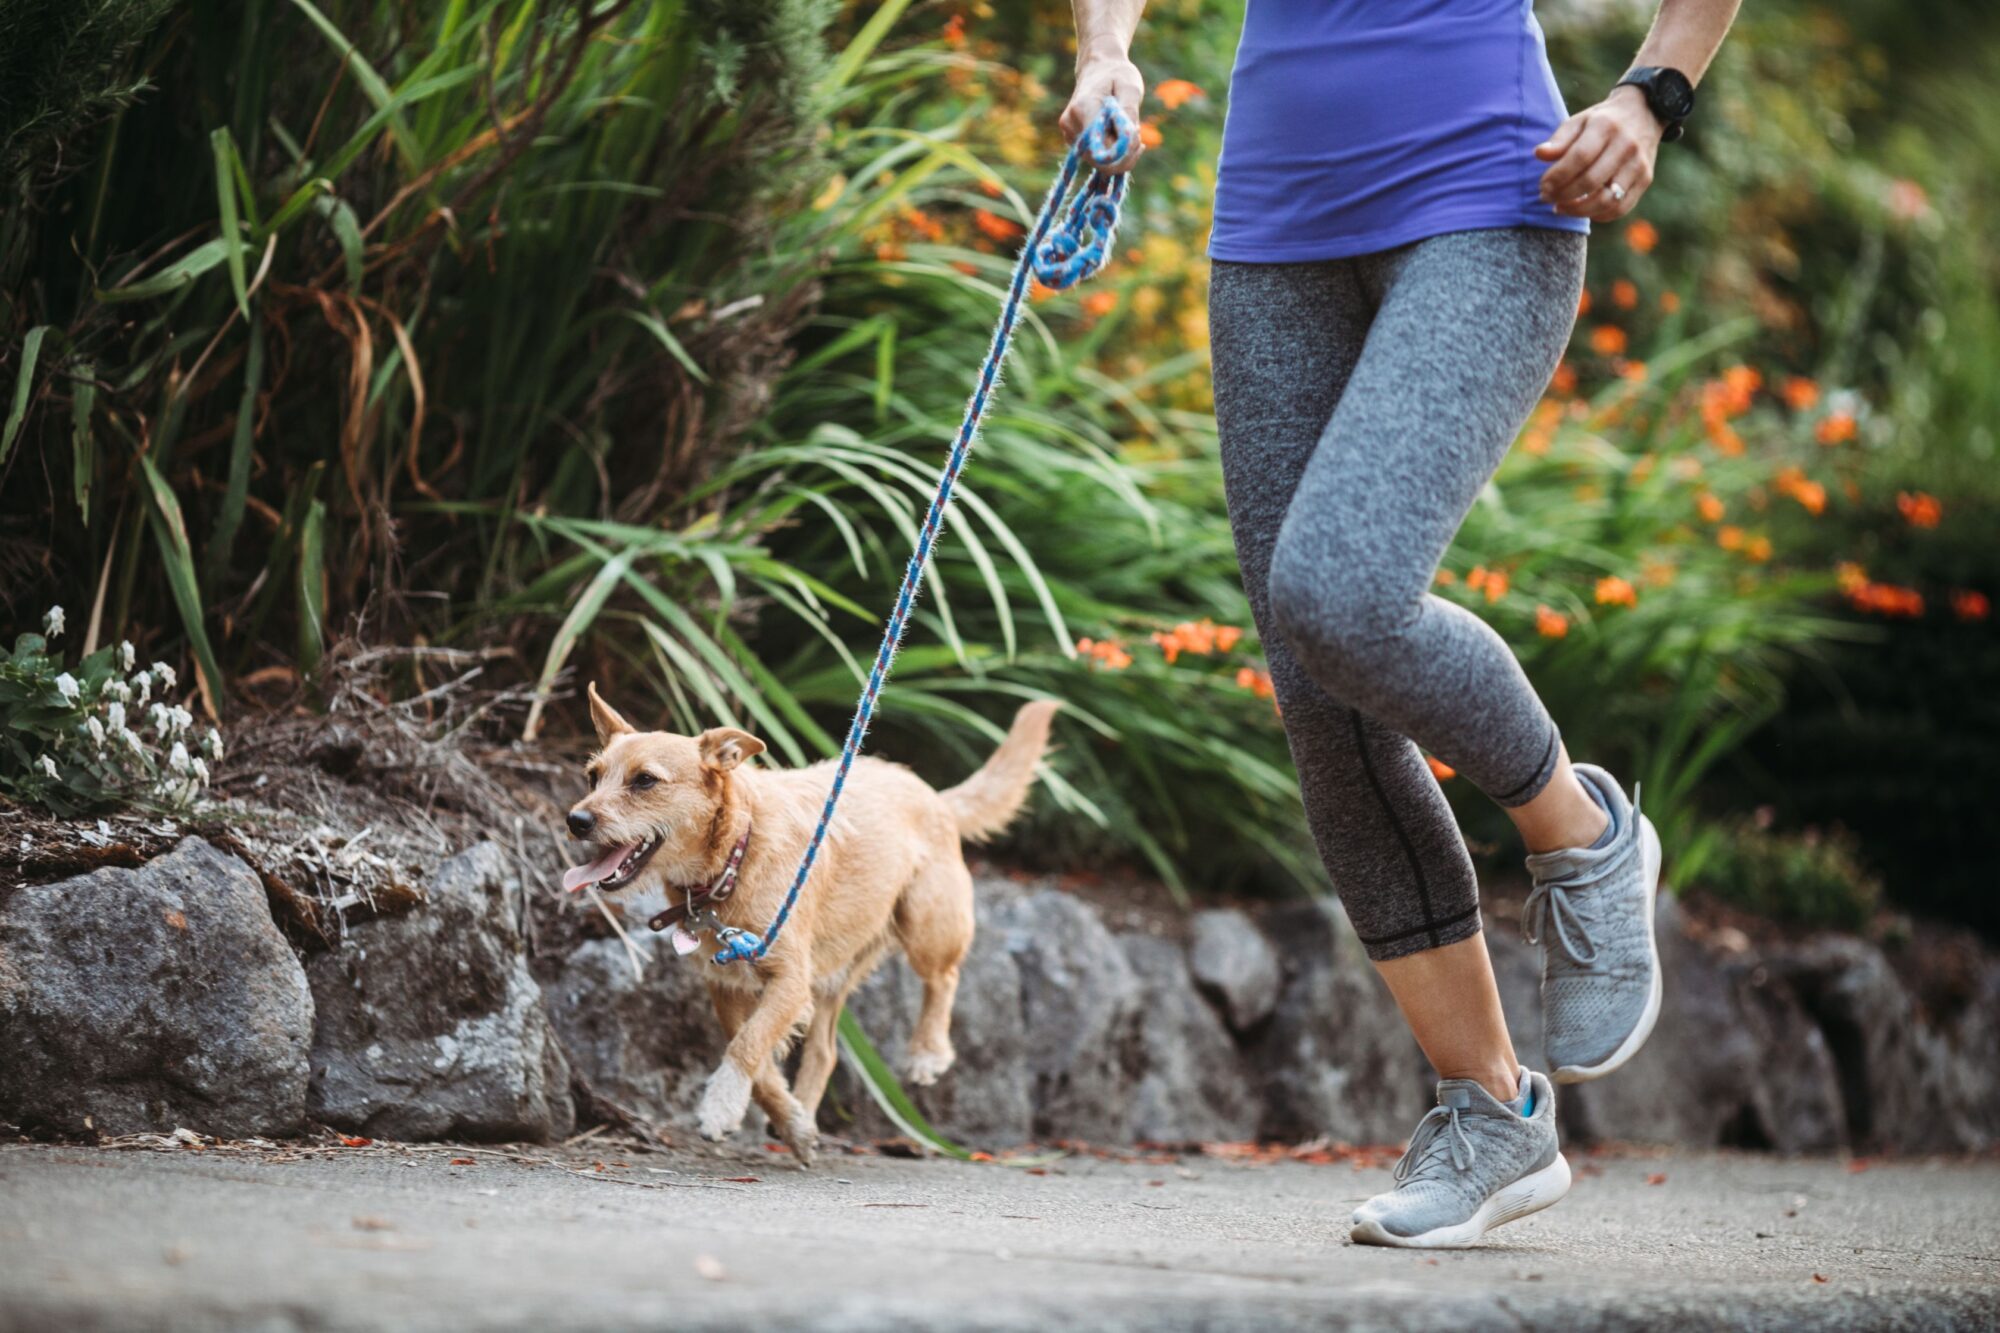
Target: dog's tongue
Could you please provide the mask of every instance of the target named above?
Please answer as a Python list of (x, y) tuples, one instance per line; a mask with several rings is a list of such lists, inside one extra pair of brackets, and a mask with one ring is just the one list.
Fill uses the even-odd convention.
[(635, 849), (636, 845), (623, 845), (610, 850), (597, 860), (587, 865), (571, 867), (564, 872), (562, 879), (563, 889), (572, 893), (610, 877), (625, 857)]

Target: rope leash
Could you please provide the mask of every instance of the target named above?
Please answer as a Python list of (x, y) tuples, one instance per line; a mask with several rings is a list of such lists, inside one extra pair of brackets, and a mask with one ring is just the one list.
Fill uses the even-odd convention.
[[(762, 935), (736, 927), (721, 927), (715, 965), (762, 960), (779, 936), (809, 876), (832, 821), (848, 775), (859, 753), (918, 594), (958, 477), (971, 451), (1009, 348), (1033, 276), (1050, 289), (1065, 290), (1096, 274), (1110, 257), (1127, 177), (1101, 170), (1127, 156), (1137, 132), (1115, 100), (1107, 99), (1097, 117), (1072, 145), (1021, 252), (977, 382), (954, 441), (846, 737), (826, 803), (782, 906)], [(1071, 190), (1087, 162), (1092, 169), (1072, 199)]]

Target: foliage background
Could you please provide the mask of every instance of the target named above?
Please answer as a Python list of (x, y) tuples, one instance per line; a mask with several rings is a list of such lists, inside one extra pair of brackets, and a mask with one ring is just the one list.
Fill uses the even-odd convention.
[[(941, 3), (275, 0), (10, 5), (0, 151), (15, 202), (0, 219), (0, 619), (24, 630), (61, 602), (85, 652), (122, 639), (187, 666), (188, 702), (225, 716), (310, 686), (329, 634), (512, 646), (522, 678), (550, 685), (570, 667), (670, 726), (748, 725), (792, 763), (832, 750), (1020, 232), (1061, 147), (1051, 130), (1067, 86), (1067, 7), (1047, 0)], [(1518, 646), (1576, 750), (1640, 778), (1679, 855), (1674, 875), (1785, 916), (1845, 921), (1874, 895), (2000, 927), (1971, 838), (2000, 756), (1994, 627), (1996, 260), (1991, 252), (2000, 133), (1986, 84), (2000, 34), (1982, 6), (1778, 1), (1747, 11), (1635, 225), (1599, 230), (1572, 356), (1447, 561), (1439, 591), (1476, 607)], [(1321, 890), (1234, 570), (1208, 418), (1203, 243), (1240, 4), (1154, 0), (1136, 56), (1151, 79), (1150, 134), (1114, 267), (1081, 292), (1037, 300), (874, 743), (940, 778), (972, 761), (1022, 697), (1069, 700), (1052, 790), (1011, 851), (1055, 865), (1144, 861), (1179, 892)], [(1573, 108), (1624, 67), (1648, 16), (1629, 3), (1543, 6), (1555, 67)], [(1475, 838), (1505, 847), (1494, 812), (1446, 777)]]

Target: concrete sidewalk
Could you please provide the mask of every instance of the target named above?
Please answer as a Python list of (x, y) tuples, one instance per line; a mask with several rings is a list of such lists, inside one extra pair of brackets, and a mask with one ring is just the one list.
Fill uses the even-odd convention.
[(1387, 1184), (1387, 1167), (1061, 1159), (1038, 1175), (1013, 1167), (831, 1155), (809, 1174), (780, 1157), (738, 1152), (619, 1155), (521, 1162), (495, 1151), (379, 1148), (286, 1161), (271, 1153), (151, 1152), (23, 1146), (0, 1150), (0, 1329), (303, 1328), (1047, 1329), (1530, 1328), (1992, 1328), (2000, 1318), (2000, 1161), (1896, 1163), (1852, 1172), (1840, 1163), (1729, 1155), (1573, 1156), (1578, 1185), (1559, 1207), (1497, 1232), (1481, 1251), (1429, 1254), (1350, 1246), (1343, 1221), (1353, 1204)]

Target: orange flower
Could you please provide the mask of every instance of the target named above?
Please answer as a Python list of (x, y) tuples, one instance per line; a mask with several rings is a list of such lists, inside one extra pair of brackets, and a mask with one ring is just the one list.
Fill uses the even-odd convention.
[(1544, 637), (1560, 639), (1567, 635), (1570, 621), (1567, 615), (1553, 610), (1544, 604), (1536, 607), (1536, 627), (1538, 634)]
[(1154, 90), (1155, 95), (1170, 110), (1175, 110), (1194, 97), (1205, 95), (1201, 88), (1189, 81), (1175, 78), (1167, 80), (1158, 85)]
[(1724, 515), (1725, 509), (1723, 501), (1711, 492), (1703, 491), (1697, 497), (1697, 508), (1702, 520), (1712, 523), (1718, 522)]
[(1892, 617), (1917, 618), (1924, 613), (1923, 597), (1914, 589), (1894, 585), (1865, 582), (1849, 591), (1848, 595), (1851, 604), (1859, 611)]
[(1142, 122), (1139, 130), (1141, 143), (1147, 149), (1153, 149), (1159, 147), (1163, 142), (1163, 136), (1155, 121), (1149, 119)]
[(1244, 666), (1239, 669), (1235, 677), (1236, 684), (1240, 687), (1251, 691), (1257, 698), (1273, 698), (1274, 691), (1269, 674), (1263, 671)]
[(1217, 652), (1230, 652), (1241, 639), (1243, 631), (1240, 627), (1224, 625), (1215, 627), (1215, 645)]
[(1859, 563), (1851, 561), (1842, 561), (1836, 567), (1836, 575), (1837, 585), (1843, 593), (1851, 595), (1867, 585), (1869, 581), (1864, 568)]
[(1953, 614), (1960, 620), (1970, 622), (1986, 619), (1990, 611), (1989, 598), (1978, 590), (1954, 590), (1949, 596)]
[(1899, 492), (1897, 499), (1898, 510), (1910, 526), (1922, 529), (1934, 529), (1940, 524), (1942, 516), (1942, 505), (1936, 498), (1925, 492)]
[(1639, 293), (1636, 284), (1629, 279), (1621, 278), (1614, 281), (1612, 288), (1612, 300), (1619, 308), (1629, 310), (1635, 308), (1639, 299)]
[(1087, 637), (1076, 640), (1077, 653), (1093, 658), (1099, 665), (1111, 670), (1122, 670), (1131, 665), (1133, 660), (1122, 644), (1115, 641), (1095, 641)]
[(1677, 292), (1669, 290), (1662, 293), (1659, 302), (1662, 311), (1669, 314), (1677, 312), (1681, 305), (1681, 298)]
[(1588, 314), (1591, 308), (1592, 299), (1588, 288), (1583, 288), (1580, 293), (1576, 317), (1580, 318)]
[(1763, 385), (1763, 377), (1759, 371), (1746, 365), (1737, 365), (1724, 370), (1723, 382), (1735, 401), (1741, 404), (1737, 411), (1747, 410), (1752, 396)]
[(1085, 313), (1094, 317), (1100, 317), (1109, 313), (1117, 307), (1118, 297), (1116, 291), (1100, 288), (1090, 292), (1083, 297), (1080, 304)]
[(1483, 590), (1488, 603), (1496, 602), (1506, 595), (1511, 582), (1508, 573), (1503, 570), (1493, 570), (1488, 573)]
[(1856, 434), (1856, 421), (1852, 414), (1844, 412), (1834, 412), (1819, 421), (1815, 431), (1816, 438), (1821, 444), (1830, 446), (1854, 439)]
[(1058, 290), (1047, 286), (1037, 277), (1031, 275), (1029, 293), (1031, 303), (1037, 303), (1058, 295)]
[(1456, 776), (1456, 770), (1445, 764), (1434, 756), (1426, 754), (1426, 762), (1436, 779), (1441, 782), (1450, 780)]
[(934, 243), (941, 241), (944, 237), (944, 228), (942, 223), (924, 211), (913, 207), (905, 207), (901, 213), (901, 217), (908, 227), (922, 239)]
[(1627, 245), (1636, 252), (1641, 254), (1650, 253), (1658, 243), (1658, 232), (1654, 225), (1643, 219), (1634, 219), (1627, 223), (1624, 232)]
[(1652, 557), (1644, 557), (1641, 561), (1641, 577), (1643, 582), (1652, 587), (1667, 587), (1673, 583), (1677, 574), (1676, 566), (1670, 562)]
[(1160, 645), (1169, 663), (1174, 662), (1178, 654), (1183, 651), (1205, 656), (1217, 651), (1227, 652), (1241, 639), (1242, 629), (1232, 626), (1218, 626), (1210, 617), (1198, 622), (1182, 622), (1169, 631), (1157, 632), (1152, 636), (1155, 643)]
[(1454, 584), (1457, 580), (1456, 574), (1449, 569), (1439, 568), (1434, 577), (1437, 584), (1441, 586), (1448, 586)]
[(965, 44), (965, 17), (961, 14), (954, 14), (948, 19), (943, 28), (943, 35), (947, 44), (955, 48), (962, 48)]
[(1466, 587), (1472, 591), (1480, 591), (1485, 587), (1489, 577), (1489, 571), (1483, 566), (1476, 566), (1468, 572), (1465, 579)]
[(1616, 326), (1600, 324), (1592, 329), (1590, 336), (1590, 347), (1599, 355), (1608, 357), (1621, 355), (1627, 347), (1627, 336), (1624, 330)]
[(1646, 363), (1640, 360), (1620, 360), (1616, 367), (1616, 372), (1620, 378), (1634, 382), (1642, 382), (1647, 378), (1648, 370)]
[(1725, 525), (1718, 529), (1716, 538), (1719, 546), (1726, 550), (1735, 551), (1743, 547), (1746, 535), (1738, 525)]
[(978, 266), (970, 261), (962, 260), (955, 260), (950, 264), (953, 269), (966, 276), (976, 276), (978, 272)]
[(1772, 545), (1768, 537), (1760, 535), (1750, 539), (1745, 545), (1744, 554), (1754, 562), (1762, 563), (1770, 560), (1773, 553)]
[(1788, 376), (1781, 386), (1780, 393), (1787, 406), (1798, 413), (1808, 411), (1817, 404), (1820, 396), (1820, 386), (1813, 380), (1805, 376)]
[(1623, 578), (1615, 576), (1605, 576), (1597, 580), (1595, 588), (1595, 601), (1601, 605), (1621, 605), (1629, 607), (1636, 605), (1636, 591), (1631, 583)]
[(1577, 372), (1566, 360), (1559, 362), (1552, 376), (1551, 387), (1556, 393), (1566, 395), (1574, 392), (1577, 385)]
[(1002, 218), (982, 208), (974, 212), (974, 222), (979, 231), (994, 242), (1007, 242), (1017, 238), (1023, 233), (1021, 225), (1009, 219)]
[(901, 261), (905, 256), (905, 252), (902, 246), (893, 242), (884, 242), (877, 246), (875, 252), (876, 257), (879, 262), (887, 263)]

